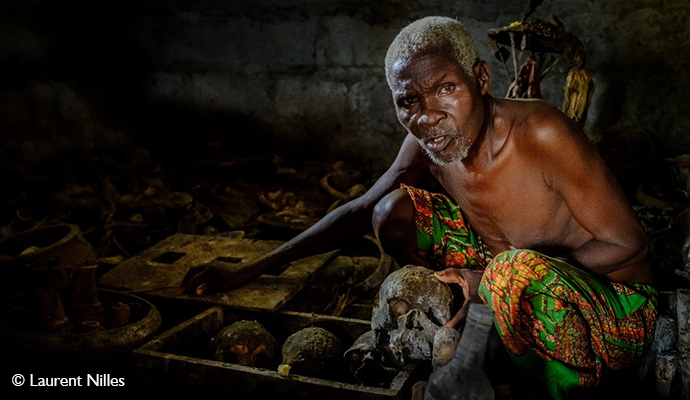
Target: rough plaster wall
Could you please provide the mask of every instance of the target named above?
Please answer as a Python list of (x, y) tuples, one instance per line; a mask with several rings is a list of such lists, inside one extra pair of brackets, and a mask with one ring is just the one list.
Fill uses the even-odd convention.
[[(176, 9), (173, 16), (161, 14), (147, 18), (147, 25), (152, 18), (158, 22), (149, 36), (158, 38), (150, 42), (158, 69), (149, 90), (154, 99), (174, 101), (196, 107), (210, 107), (220, 112), (241, 112), (267, 122), (285, 148), (320, 156), (354, 158), (376, 168), (385, 167), (391, 162), (405, 133), (394, 115), (390, 93), (385, 80), (382, 64), (387, 47), (401, 27), (417, 17), (432, 14), (458, 15), (458, 6), (439, 1), (413, 2), (394, 1), (382, 2), (346, 1), (280, 2), (262, 1), (250, 7), (214, 2), (197, 3), (191, 11)], [(471, 19), (465, 22), (476, 33), (494, 25), (499, 6), (481, 1), (464, 2)], [(238, 134), (229, 129), (229, 134)]]
[[(281, 0), (234, 1), (220, 0), (152, 0), (133, 2), (106, 1), (86, 7), (89, 16), (78, 15), (83, 5), (67, 1), (58, 7), (46, 0), (3, 2), (1, 58), (9, 81), (0, 90), (2, 142), (4, 147), (21, 148), (26, 158), (38, 158), (52, 149), (73, 148), (84, 150), (126, 144), (144, 136), (175, 139), (183, 143), (197, 140), (210, 119), (217, 134), (243, 151), (243, 146), (324, 157), (352, 158), (379, 170), (392, 160), (404, 133), (396, 120), (382, 65), (387, 46), (400, 28), (418, 17), (437, 14), (461, 18), (473, 34), (482, 57), (488, 60), (494, 75), (493, 94), (504, 96), (509, 83), (504, 68), (488, 51), (486, 31), (518, 19), (526, 7), (527, 1), (357, 0)], [(615, 1), (599, 0), (556, 0), (543, 3), (532, 17), (549, 20), (555, 14), (585, 45), (588, 66), (593, 69), (596, 91), (586, 127), (588, 135), (617, 124), (636, 124), (655, 133), (667, 154), (690, 152), (687, 94), (690, 84), (690, 29), (687, 21), (690, 3), (654, 0)], [(564, 62), (548, 76), (542, 87), (546, 100), (560, 107), (564, 78), (570, 65)]]
[[(188, 8), (175, 8), (174, 17), (159, 21), (160, 42), (170, 41), (160, 49), (155, 62), (160, 68), (151, 87), (151, 95), (224, 111), (239, 111), (269, 123), (288, 147), (358, 157), (379, 167), (389, 164), (404, 133), (395, 118), (389, 91), (383, 76), (382, 63), (386, 48), (401, 27), (417, 17), (436, 14), (457, 17), (464, 21), (475, 37), (482, 57), (489, 61), (494, 75), (493, 95), (504, 96), (509, 83), (505, 69), (490, 53), (486, 31), (491, 28), (506, 25), (520, 17), (527, 2), (489, 1), (424, 1), (408, 2), (391, 0), (382, 2), (346, 1), (279, 2), (265, 0), (248, 6), (211, 1), (199, 2)], [(593, 69), (596, 91), (585, 130), (591, 135), (616, 124), (634, 124), (650, 130), (660, 139), (663, 151), (679, 153), (690, 151), (690, 144), (685, 133), (690, 124), (687, 108), (689, 32), (687, 17), (690, 4), (656, 0), (615, 2), (578, 0), (574, 1), (546, 1), (532, 17), (550, 20), (553, 14), (562, 20), (567, 30), (579, 37), (585, 45), (588, 66)], [(560, 107), (565, 76), (571, 65), (566, 61), (552, 71), (542, 85), (545, 100)], [(203, 62), (204, 67), (185, 73), (177, 66)]]
[(690, 136), (686, 135), (690, 127), (690, 111), (688, 91), (690, 87), (690, 1), (635, 0), (631, 1), (600, 1), (546, 2), (538, 10), (545, 15), (557, 14), (570, 30), (582, 40), (586, 50), (587, 64), (595, 73), (594, 78), (596, 90), (590, 115), (592, 121), (585, 127), (590, 134), (616, 124), (633, 124), (649, 130), (659, 139), (662, 150), (668, 154), (690, 153)]

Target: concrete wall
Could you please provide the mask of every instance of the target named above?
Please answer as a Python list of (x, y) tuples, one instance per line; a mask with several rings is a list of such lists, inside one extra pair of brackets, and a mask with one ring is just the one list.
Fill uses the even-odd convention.
[[(0, 126), (4, 156), (35, 163), (54, 152), (90, 150), (125, 145), (141, 141), (186, 144), (207, 136), (221, 139), (235, 146), (237, 151), (269, 150), (308, 156), (353, 159), (379, 170), (392, 161), (404, 132), (396, 120), (382, 65), (387, 46), (400, 28), (418, 17), (437, 14), (460, 18), (472, 32), (482, 57), (489, 60), (494, 76), (493, 95), (505, 96), (509, 82), (505, 71), (488, 49), (486, 31), (519, 19), (528, 2), (488, 0), (443, 1), (363, 0), (260, 0), (253, 1), (191, 0), (105, 1), (96, 3), (5, 0), (0, 5), (0, 63), (5, 80), (0, 89)], [(617, 124), (633, 124), (652, 131), (667, 155), (690, 152), (688, 96), (690, 89), (690, 3), (655, 0), (557, 0), (544, 2), (532, 17), (548, 20), (555, 14), (585, 45), (588, 66), (593, 70), (596, 92), (585, 130), (591, 135)], [(567, 61), (551, 72), (542, 86), (546, 101), (560, 106), (565, 75), (570, 67)]]

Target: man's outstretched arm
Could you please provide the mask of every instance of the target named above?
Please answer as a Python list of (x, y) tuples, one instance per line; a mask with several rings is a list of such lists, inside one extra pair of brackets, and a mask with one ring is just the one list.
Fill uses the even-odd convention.
[(346, 241), (361, 237), (371, 229), (371, 220), (374, 206), (384, 196), (402, 183), (413, 185), (423, 182), (428, 176), (428, 166), (416, 140), (408, 134), (395, 160), (389, 168), (364, 195), (341, 206), (332, 211), (311, 227), (252, 264), (235, 269), (216, 266), (190, 271), (184, 279), (182, 284), (185, 291), (201, 295), (211, 292), (241, 286), (275, 266), (282, 265), (300, 258), (333, 250)]

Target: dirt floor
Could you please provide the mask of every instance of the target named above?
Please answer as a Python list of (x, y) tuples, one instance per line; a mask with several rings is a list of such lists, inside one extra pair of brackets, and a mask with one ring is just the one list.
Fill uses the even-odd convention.
[[(27, 171), (18, 166), (8, 166), (0, 197), (0, 261), (11, 265), (25, 249), (9, 248), (1, 243), (31, 229), (62, 223), (76, 225), (98, 259), (98, 275), (102, 276), (173, 235), (180, 234), (261, 241), (284, 241), (304, 230), (335, 207), (363, 193), (376, 180), (370, 172), (341, 161), (325, 162), (299, 161), (271, 153), (236, 155), (221, 144), (212, 142), (197, 150), (191, 149), (188, 153), (160, 154), (140, 148), (103, 152), (86, 157), (64, 157), (38, 171)], [(289, 297), (279, 310), (346, 320), (369, 321), (379, 285), (391, 270), (398, 267), (382, 252), (375, 239), (368, 235), (353, 243), (344, 243), (338, 253), (311, 278), (308, 284)], [(681, 250), (688, 237), (678, 217), (686, 206), (681, 180), (661, 180), (645, 185), (631, 200), (650, 237), (650, 257), (655, 267), (660, 298), (660, 314), (671, 319), (676, 317), (676, 293), (690, 285)], [(680, 395), (680, 374), (658, 383), (659, 354), (681, 351), (674, 342), (664, 349), (656, 348), (640, 367), (621, 371), (606, 371), (597, 398), (623, 398), (636, 399), (665, 398), (657, 393), (658, 384), (672, 397)], [(213, 305), (158, 298), (155, 303), (164, 318), (158, 333), (165, 332)], [(502, 383), (496, 386), (497, 399), (536, 398), (528, 388)], [(5, 281), (3, 289), (7, 296), (18, 292), (16, 282)], [(401, 392), (408, 395), (413, 378), (409, 378)], [(350, 332), (350, 343), (358, 328)]]

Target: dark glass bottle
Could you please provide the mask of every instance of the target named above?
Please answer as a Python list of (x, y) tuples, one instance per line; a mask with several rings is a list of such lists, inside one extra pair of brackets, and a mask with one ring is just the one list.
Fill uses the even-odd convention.
[(424, 400), (493, 400), (495, 395), (484, 368), (484, 360), (489, 333), (493, 324), (493, 311), (487, 306), (480, 304), (471, 304), (468, 313), (465, 327), (452, 360), (430, 374), (425, 391)]

